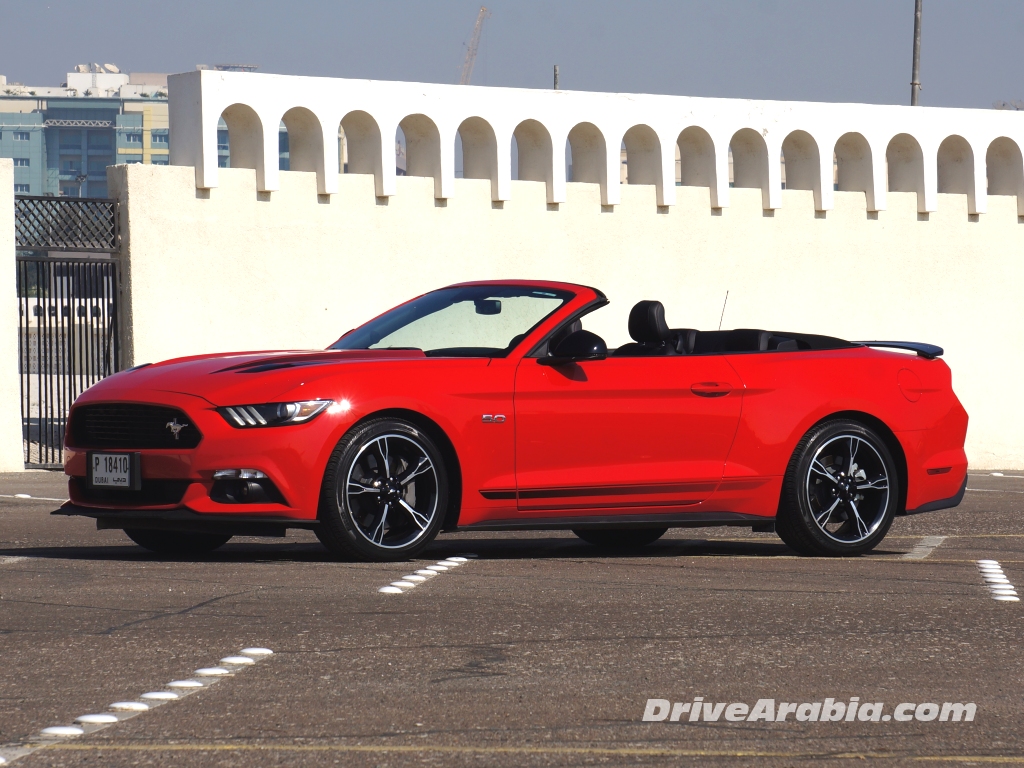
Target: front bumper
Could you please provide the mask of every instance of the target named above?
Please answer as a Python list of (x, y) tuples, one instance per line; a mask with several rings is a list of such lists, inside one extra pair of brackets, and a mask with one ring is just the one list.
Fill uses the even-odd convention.
[[(316, 521), (322, 478), (331, 452), (352, 419), (341, 414), (323, 413), (308, 423), (257, 429), (237, 429), (228, 424), (211, 403), (201, 397), (171, 392), (146, 392), (127, 398), (111, 398), (109, 402), (132, 402), (177, 407), (199, 428), (203, 438), (195, 448), (122, 450), (140, 453), (142, 482), (152, 481), (188, 484), (182, 494), (159, 503), (145, 496), (133, 498), (126, 495), (123, 501), (111, 495), (89, 494), (85, 489), (87, 447), (65, 446), (64, 472), (72, 478), (68, 488), (72, 506), (96, 512), (90, 516), (108, 518), (116, 514), (150, 512), (170, 513), (179, 511), (217, 518), (244, 520), (249, 517), (264, 519), (286, 519), (291, 522)], [(227, 503), (211, 498), (215, 470), (244, 468), (258, 470), (266, 474), (280, 495), (279, 500), (256, 503)], [(81, 399), (77, 405), (105, 401)]]
[(316, 529), (318, 520), (297, 520), (293, 518), (236, 514), (226, 515), (200, 514), (185, 508), (165, 509), (132, 509), (83, 507), (69, 501), (50, 514), (60, 516), (82, 516), (96, 519), (98, 529), (141, 529), (267, 537), (284, 537), (288, 528)]

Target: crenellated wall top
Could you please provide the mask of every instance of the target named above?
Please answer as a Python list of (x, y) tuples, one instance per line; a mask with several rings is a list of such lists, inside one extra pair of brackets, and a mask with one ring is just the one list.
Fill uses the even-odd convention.
[(517, 178), (546, 183), (548, 203), (564, 203), (566, 176), (563, 147), (570, 145), (573, 181), (600, 183), (603, 205), (619, 203), (621, 148), (625, 146), (629, 184), (654, 184), (659, 206), (674, 205), (676, 183), (709, 187), (712, 207), (728, 207), (730, 186), (761, 188), (764, 209), (780, 208), (783, 158), (787, 188), (813, 190), (816, 209), (831, 210), (834, 190), (864, 191), (868, 210), (884, 210), (887, 191), (917, 192), (920, 212), (936, 211), (939, 192), (967, 194), (970, 214), (985, 213), (988, 194), (1017, 195), (1019, 212), (1024, 216), (1024, 114), (1008, 111), (750, 100), (522, 89), (291, 76), (206, 70), (170, 76), (171, 165), (195, 166), (197, 188), (218, 186), (218, 124), (222, 117), (228, 126), (232, 166), (255, 168), (258, 191), (278, 189), (278, 127), (283, 120), (289, 132), (291, 170), (316, 173), (320, 195), (337, 192), (340, 130), (347, 144), (348, 172), (374, 174), (376, 195), (384, 197), (395, 194), (394, 136), (400, 127), (406, 138), (407, 174), (434, 178), (435, 197), (448, 199), (454, 192), (456, 134), (461, 137), (465, 177), (489, 179), (494, 201), (510, 199), (514, 140)]

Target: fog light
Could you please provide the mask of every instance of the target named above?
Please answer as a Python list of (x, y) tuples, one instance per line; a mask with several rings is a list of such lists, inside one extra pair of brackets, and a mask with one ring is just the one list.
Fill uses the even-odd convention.
[(253, 469), (223, 469), (214, 471), (213, 476), (214, 480), (231, 479), (264, 479), (269, 477), (261, 471)]
[(283, 498), (271, 479), (262, 471), (245, 468), (216, 470), (213, 475), (214, 479), (210, 493), (211, 499), (216, 502), (230, 504), (250, 504), (285, 503)]

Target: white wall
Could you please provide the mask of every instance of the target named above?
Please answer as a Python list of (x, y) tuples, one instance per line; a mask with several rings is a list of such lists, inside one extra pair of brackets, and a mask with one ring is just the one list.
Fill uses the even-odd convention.
[(450, 199), (437, 201), (432, 178), (397, 177), (394, 196), (377, 197), (373, 174), (336, 175), (337, 194), (318, 196), (317, 173), (280, 172), (279, 191), (259, 192), (254, 169), (220, 169), (217, 188), (197, 191), (193, 168), (131, 165), (108, 170), (111, 192), (122, 200), (126, 359), (134, 364), (201, 352), (326, 347), (348, 329), (410, 296), (457, 281), (500, 278), (560, 279), (604, 289), (613, 303), (586, 322), (613, 346), (625, 341), (628, 310), (639, 299), (661, 299), (672, 327), (717, 328), (726, 290), (730, 293), (723, 325), (830, 334), (852, 339), (902, 339), (943, 345), (957, 392), (971, 416), (967, 452), (974, 468), (1024, 468), (1024, 410), (1015, 397), (1024, 373), (1024, 328), (1020, 299), (1024, 290), (1024, 225), (1014, 196), (989, 196), (986, 216), (969, 215), (967, 194), (938, 194), (935, 212), (921, 214), (916, 192), (889, 192), (887, 210), (869, 213), (864, 192), (834, 192), (834, 210), (816, 211), (814, 190), (779, 190), (780, 207), (766, 212), (760, 189), (731, 189), (731, 207), (712, 209), (709, 187), (674, 187), (678, 205), (658, 207), (654, 185), (622, 186), (620, 206), (604, 207), (598, 183), (567, 183), (564, 204), (549, 205), (545, 181), (511, 181), (508, 201), (494, 203), (489, 179), (454, 179)]
[[(916, 191), (918, 212), (936, 211), (938, 191), (965, 193), (971, 215), (987, 211), (989, 161), (1014, 189), (1024, 188), (1020, 149), (1024, 144), (1024, 114), (1008, 111), (752, 100), (484, 87), (195, 70), (168, 78), (171, 131), (170, 164), (194, 167), (197, 188), (215, 188), (219, 183), (217, 125), (224, 118), (230, 137), (232, 166), (255, 169), (259, 192), (279, 190), (278, 128), (282, 120), (288, 128), (292, 170), (316, 172), (319, 194), (337, 193), (338, 126), (345, 128), (351, 170), (373, 174), (377, 197), (395, 194), (395, 160), (391, 142), (401, 125), (408, 143), (408, 173), (434, 179), (434, 197), (445, 200), (455, 194), (455, 138), (461, 130), (467, 176), (490, 179), (493, 201), (506, 201), (512, 194), (511, 143), (528, 125), (535, 138), (519, 148), (520, 177), (545, 180), (549, 204), (566, 201), (563, 146), (572, 144), (574, 180), (599, 183), (602, 205), (620, 202), (620, 148), (625, 142), (631, 184), (653, 184), (658, 206), (675, 205), (674, 158), (678, 146), (684, 175), (709, 187), (711, 207), (729, 207), (729, 153), (732, 146), (736, 187), (760, 188), (764, 210), (782, 207), (780, 153), (787, 152), (794, 187), (813, 191), (815, 208), (824, 212), (833, 208), (833, 153), (845, 138), (838, 188), (868, 192), (869, 210), (885, 210), (887, 191)], [(994, 142), (1009, 143), (1003, 151), (991, 153)]]
[(13, 160), (0, 157), (0, 266), (9, 276), (0, 293), (0, 472), (19, 471), (24, 469), (18, 369), (18, 301), (16, 292), (14, 179)]

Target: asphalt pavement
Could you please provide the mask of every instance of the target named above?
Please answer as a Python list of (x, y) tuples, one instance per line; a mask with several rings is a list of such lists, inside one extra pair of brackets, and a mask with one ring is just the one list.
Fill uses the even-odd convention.
[[(1024, 676), (1024, 602), (998, 601), (978, 570), (978, 560), (997, 560), (1008, 582), (1024, 588), (1024, 472), (973, 474), (960, 508), (898, 520), (878, 550), (859, 559), (798, 558), (773, 535), (737, 528), (679, 529), (644, 549), (615, 553), (586, 545), (567, 532), (444, 534), (414, 563), (370, 564), (333, 561), (309, 532), (290, 532), (286, 539), (239, 538), (197, 563), (144, 553), (118, 531), (97, 531), (92, 520), (49, 516), (66, 494), (62, 475), (38, 471), (0, 477), (0, 755), (20, 766), (374, 766), (727, 765), (1024, 763), (1022, 680)], [(947, 703), (975, 704), (974, 718), (811, 721), (791, 713), (784, 721), (712, 719), (716, 704), (771, 702), (776, 716), (782, 702), (848, 706), (852, 697), (894, 716), (896, 707)], [(84, 726), (81, 737), (40, 736), (42, 728), (73, 725), (79, 715), (112, 713), (108, 705), (167, 690), (181, 696), (102, 726)], [(643, 721), (649, 698), (698, 710), (701, 719)], [(465, 557), (397, 594), (377, 590), (451, 557)], [(273, 650), (245, 665), (219, 661), (254, 646)], [(219, 666), (230, 674), (204, 677), (195, 670)], [(196, 680), (201, 688), (167, 688), (177, 680)]]

